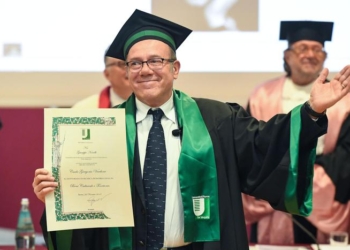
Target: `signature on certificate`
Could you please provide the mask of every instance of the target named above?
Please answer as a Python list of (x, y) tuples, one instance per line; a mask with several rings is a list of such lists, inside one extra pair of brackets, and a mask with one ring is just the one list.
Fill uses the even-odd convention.
[(91, 206), (95, 203), (102, 200), (107, 197), (107, 196), (111, 194), (110, 192), (109, 194), (108, 194), (101, 198), (96, 198), (92, 197), (87, 200), (87, 201), (90, 205)]

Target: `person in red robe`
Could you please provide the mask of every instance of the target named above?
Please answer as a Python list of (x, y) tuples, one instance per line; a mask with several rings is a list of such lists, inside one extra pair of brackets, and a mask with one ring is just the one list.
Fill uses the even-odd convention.
[(104, 68), (103, 74), (110, 84), (101, 90), (100, 94), (95, 94), (84, 99), (79, 101), (72, 106), (72, 108), (109, 108), (115, 106), (124, 102), (131, 95), (132, 91), (128, 80), (126, 76), (126, 66), (124, 61), (116, 58), (109, 57), (105, 55), (104, 60), (105, 70)]

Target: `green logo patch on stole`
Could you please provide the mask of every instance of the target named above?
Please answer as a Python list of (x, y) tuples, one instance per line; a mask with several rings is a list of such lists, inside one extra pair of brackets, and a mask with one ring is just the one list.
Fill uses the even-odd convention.
[(198, 196), (196, 197), (192, 197), (193, 201), (193, 210), (196, 217), (196, 219), (210, 219), (210, 197), (208, 196)]

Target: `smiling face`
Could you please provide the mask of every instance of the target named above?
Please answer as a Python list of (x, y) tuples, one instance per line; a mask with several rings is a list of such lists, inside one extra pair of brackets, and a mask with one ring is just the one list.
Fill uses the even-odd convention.
[[(172, 94), (173, 82), (178, 77), (180, 66), (180, 62), (176, 60), (173, 62), (164, 61), (162, 69), (151, 70), (147, 64), (143, 63), (142, 67), (139, 71), (135, 72), (131, 70), (127, 66), (127, 75), (133, 91), (137, 99), (151, 107), (158, 107), (168, 101)], [(142, 62), (152, 59), (158, 58), (171, 59), (172, 54), (169, 46), (161, 41), (155, 40), (145, 40), (138, 42), (130, 48), (129, 52), (126, 59), (127, 62), (134, 61), (142, 61)]]
[(305, 40), (300, 40), (300, 41), (293, 43), (289, 50), (285, 50), (284, 58), (289, 67), (291, 71), (291, 78), (296, 84), (303, 85), (313, 82), (317, 78), (323, 67), (326, 58), (326, 54), (323, 50), (323, 47), (321, 43), (315, 41)]

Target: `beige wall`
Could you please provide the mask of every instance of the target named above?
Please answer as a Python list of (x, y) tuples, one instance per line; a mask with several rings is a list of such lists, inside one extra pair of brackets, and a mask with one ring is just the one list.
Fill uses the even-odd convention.
[[(98, 92), (108, 84), (104, 78), (102, 73), (97, 72), (95, 73), (0, 73), (0, 107), (48, 107), (52, 106), (69, 107), (77, 101)], [(255, 85), (270, 78), (279, 76), (284, 73), (280, 72), (278, 73), (180, 73), (180, 77), (175, 83), (174, 88), (182, 90), (194, 97), (205, 97), (230, 102), (236, 102), (245, 106), (248, 97)]]

